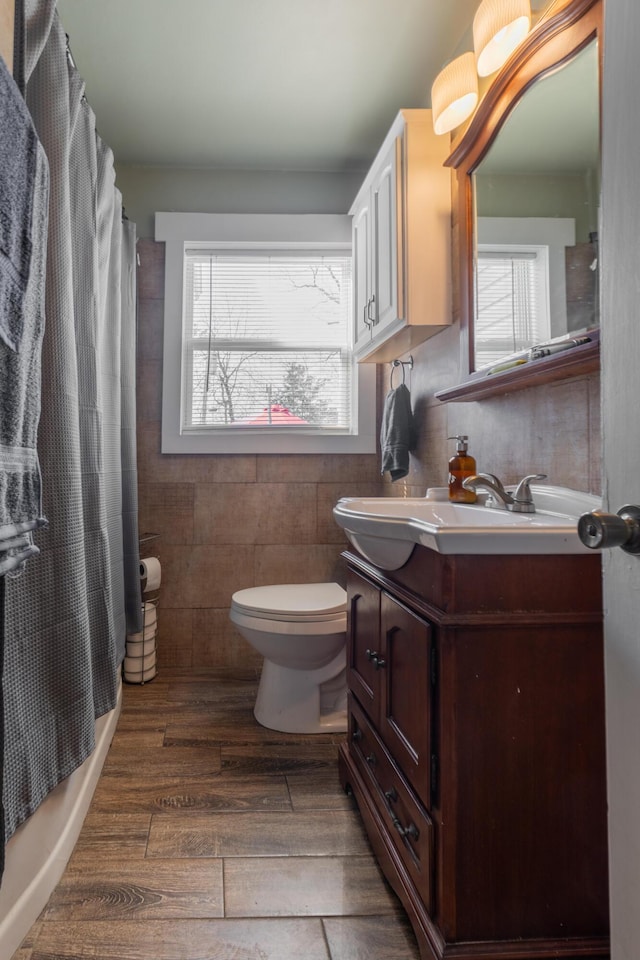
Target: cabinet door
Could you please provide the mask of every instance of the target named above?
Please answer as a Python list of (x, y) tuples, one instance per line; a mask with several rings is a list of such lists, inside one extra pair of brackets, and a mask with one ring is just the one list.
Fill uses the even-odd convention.
[(373, 209), (373, 234), (372, 249), (373, 253), (374, 309), (375, 322), (374, 337), (378, 337), (382, 330), (402, 316), (403, 309), (401, 289), (402, 231), (398, 229), (399, 215), (402, 209), (401, 188), (401, 138), (396, 138), (392, 143), (378, 170), (372, 185)]
[(380, 619), (380, 590), (356, 573), (348, 571), (347, 674), (348, 685), (375, 724), (378, 718), (380, 699), (382, 653), (380, 649), (379, 623)]
[(385, 745), (426, 807), (431, 804), (431, 766), (434, 759), (431, 752), (432, 696), (435, 679), (432, 657), (432, 630), (430, 624), (383, 592), (381, 602), (381, 643), (383, 656), (381, 712), (379, 719), (379, 730)]
[(355, 336), (355, 349), (365, 346), (371, 341), (374, 313), (374, 309), (371, 270), (371, 206), (368, 194), (353, 216), (352, 227), (353, 285), (353, 300)]

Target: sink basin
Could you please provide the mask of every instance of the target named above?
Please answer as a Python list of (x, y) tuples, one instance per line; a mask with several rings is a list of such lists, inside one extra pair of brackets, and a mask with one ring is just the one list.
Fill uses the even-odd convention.
[(592, 495), (562, 487), (531, 485), (536, 512), (532, 514), (513, 513), (501, 507), (433, 501), (422, 498), (345, 498), (338, 501), (333, 511), (335, 520), (344, 530), (350, 541), (363, 556), (382, 569), (393, 570), (404, 566), (417, 543), (443, 554), (593, 554), (581, 542), (577, 533), (577, 521), (582, 514), (602, 507), (601, 499)]

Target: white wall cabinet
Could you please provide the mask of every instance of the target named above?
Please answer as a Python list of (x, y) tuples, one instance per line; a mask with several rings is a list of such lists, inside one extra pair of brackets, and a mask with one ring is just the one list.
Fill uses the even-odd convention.
[(449, 151), (449, 138), (434, 135), (430, 109), (400, 110), (351, 208), (353, 231), (355, 350), (358, 361), (381, 362), (390, 361), (451, 324), (451, 202), (450, 171), (443, 165)]

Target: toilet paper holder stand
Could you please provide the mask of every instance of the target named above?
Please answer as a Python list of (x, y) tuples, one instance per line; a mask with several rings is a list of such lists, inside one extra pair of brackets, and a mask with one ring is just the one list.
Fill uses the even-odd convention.
[[(157, 608), (160, 597), (160, 587), (148, 591), (146, 578), (141, 576), (142, 626), (142, 655), (138, 658), (140, 663), (140, 673), (134, 675), (125, 673), (125, 678), (128, 682), (141, 684), (145, 684), (145, 664), (147, 656), (156, 653), (156, 644), (155, 631), (152, 639), (147, 641), (146, 636), (147, 628), (157, 624)], [(160, 534), (146, 533), (139, 537), (139, 556), (141, 561), (157, 557), (153, 547), (160, 538)], [(150, 619), (149, 604), (154, 607), (154, 617)], [(157, 673), (153, 667), (153, 676)], [(136, 652), (140, 649), (136, 645)], [(154, 678), (149, 676), (149, 680)]]

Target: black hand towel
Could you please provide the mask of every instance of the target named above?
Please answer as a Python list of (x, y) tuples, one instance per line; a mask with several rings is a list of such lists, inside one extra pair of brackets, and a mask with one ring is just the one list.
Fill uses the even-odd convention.
[(383, 411), (380, 438), (382, 457), (381, 473), (390, 471), (392, 482), (405, 477), (409, 471), (409, 452), (415, 448), (416, 436), (411, 404), (410, 392), (405, 384), (401, 384), (396, 388), (391, 389), (386, 397)]

